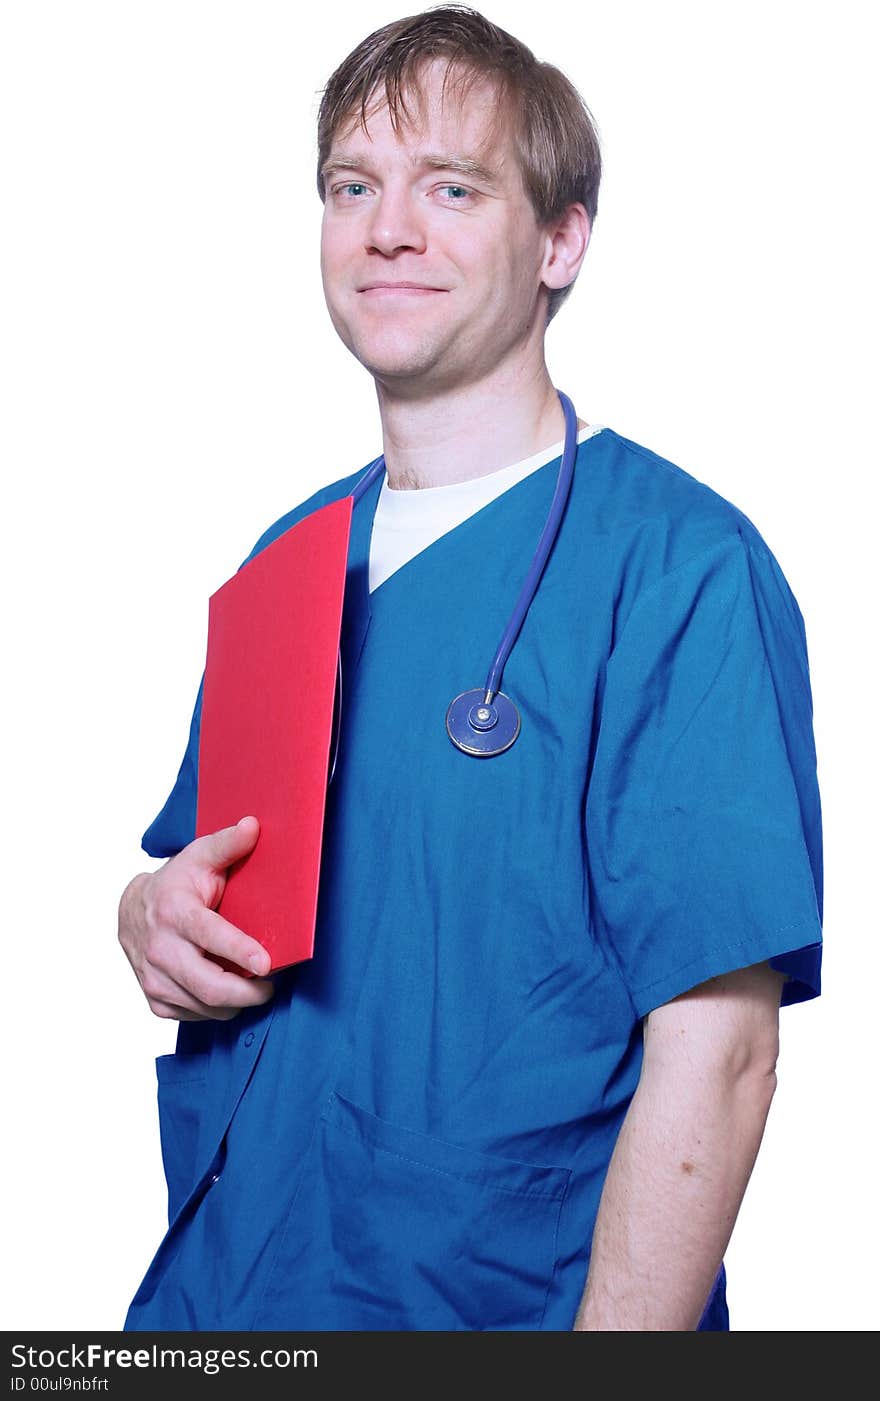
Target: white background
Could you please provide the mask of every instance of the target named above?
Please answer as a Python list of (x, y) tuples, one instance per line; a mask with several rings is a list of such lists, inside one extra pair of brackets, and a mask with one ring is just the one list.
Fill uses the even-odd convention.
[[(410, 11), (404, 5), (175, 0), (33, 3), (3, 6), (0, 57), (2, 156), (3, 798), (6, 1121), (3, 1327), (45, 1329), (117, 1328), (166, 1226), (152, 1057), (173, 1048), (176, 1024), (153, 1018), (116, 939), (118, 896), (134, 872), (158, 867), (138, 845), (176, 776), (205, 653), (208, 596), (235, 570), (266, 526), (323, 484), (363, 466), (382, 449), (372, 381), (340, 344), (325, 313), (317, 262), (321, 205), (315, 188), (315, 119), (321, 86), (366, 32)], [(483, 11), (575, 81), (598, 123), (605, 166), (593, 239), (578, 285), (548, 331), (548, 367), (584, 419), (607, 424), (680, 465), (746, 511), (776, 555), (806, 617), (824, 819), (826, 874), (824, 996), (783, 1011), (778, 1095), (727, 1258), (732, 1327), (737, 1330), (869, 1329), (876, 1326), (877, 1187), (874, 986), (877, 977), (876, 662), (876, 356), (876, 113), (869, 110), (869, 4), (747, 0), (736, 3), (510, 0)]]

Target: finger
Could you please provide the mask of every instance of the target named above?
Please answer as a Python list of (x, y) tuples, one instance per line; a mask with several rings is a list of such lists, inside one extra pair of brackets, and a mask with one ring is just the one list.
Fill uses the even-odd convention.
[(274, 995), (275, 987), (271, 980), (254, 977), (246, 977), (222, 968), (206, 955), (203, 948), (183, 942), (176, 945), (173, 964), (168, 971), (189, 997), (210, 1008), (255, 1006), (265, 1002)]
[(195, 1017), (205, 1019), (224, 1019), (237, 1014), (241, 1007), (233, 1004), (226, 1006), (212, 1005), (202, 1000), (192, 992), (185, 982), (179, 981), (169, 972), (154, 965), (147, 965), (143, 972), (142, 988), (151, 1008), (157, 1016), (177, 1016), (181, 1010)]
[[(175, 973), (170, 965), (174, 944), (188, 941), (202, 949), (226, 958), (257, 976), (267, 976), (271, 967), (271, 957), (263, 945), (219, 914), (206, 899), (197, 879), (194, 888), (186, 881), (170, 876), (163, 879), (161, 871), (145, 891), (143, 920), (148, 938), (143, 941), (145, 960)], [(222, 888), (224, 877), (212, 875), (205, 884), (216, 883)], [(190, 866), (189, 875), (200, 868)]]
[(218, 955), (259, 976), (265, 976), (270, 971), (271, 958), (264, 946), (215, 911), (195, 902), (178, 923), (179, 930), (191, 944), (203, 951)]
[(184, 849), (185, 853), (217, 872), (223, 871), (232, 863), (250, 853), (258, 840), (260, 829), (259, 820), (254, 816), (244, 816), (234, 825), (197, 838)]
[(227, 1020), (239, 1015), (241, 1009), (208, 1009), (206, 1013), (192, 1011), (185, 1007), (169, 1003), (153, 1000), (150, 1005), (154, 1014), (160, 1017), (180, 1021)]

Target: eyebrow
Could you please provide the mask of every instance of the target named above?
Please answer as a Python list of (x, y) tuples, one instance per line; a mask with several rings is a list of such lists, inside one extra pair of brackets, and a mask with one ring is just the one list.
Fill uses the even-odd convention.
[[(473, 158), (439, 153), (415, 154), (410, 160), (414, 167), (426, 167), (431, 169), (452, 171), (494, 186), (499, 184), (498, 172)], [(360, 153), (344, 152), (325, 161), (321, 169), (322, 177), (344, 170), (370, 170), (370, 158)]]

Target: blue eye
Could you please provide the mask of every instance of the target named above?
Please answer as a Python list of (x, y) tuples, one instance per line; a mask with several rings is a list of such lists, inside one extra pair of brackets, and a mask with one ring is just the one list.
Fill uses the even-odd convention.
[[(330, 193), (335, 196), (344, 196), (349, 195), (352, 191), (361, 192), (365, 191), (367, 188), (363, 182), (349, 182), (338, 185), (332, 187)], [(354, 198), (360, 197), (355, 194)]]
[[(458, 195), (466, 197), (470, 196), (470, 191), (463, 187), (456, 185), (448, 185), (441, 188), (450, 191), (457, 192)], [(451, 202), (460, 202), (460, 199), (454, 198)]]

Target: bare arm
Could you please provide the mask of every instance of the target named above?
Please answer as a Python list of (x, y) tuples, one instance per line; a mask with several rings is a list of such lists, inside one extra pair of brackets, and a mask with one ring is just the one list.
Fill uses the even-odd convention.
[(575, 1330), (689, 1331), (696, 1329), (732, 1231), (758, 1152), (775, 1086), (779, 1006), (784, 976), (764, 963), (714, 978), (651, 1012), (645, 1020), (643, 1069), (612, 1155), (596, 1219), (588, 1281), (573, 1325)]

